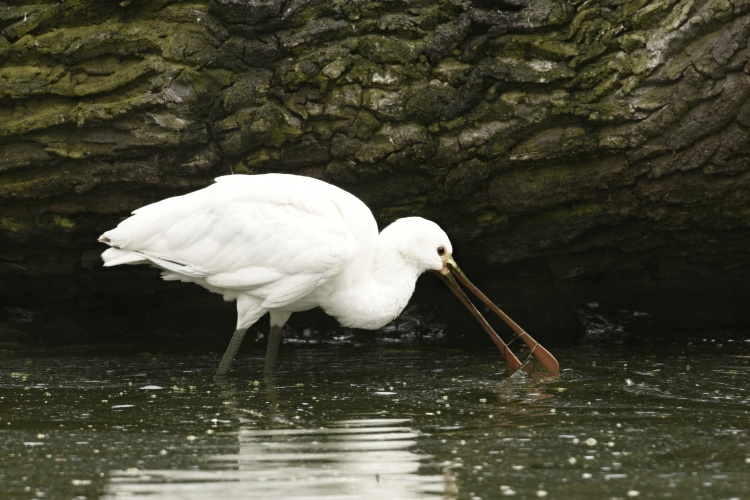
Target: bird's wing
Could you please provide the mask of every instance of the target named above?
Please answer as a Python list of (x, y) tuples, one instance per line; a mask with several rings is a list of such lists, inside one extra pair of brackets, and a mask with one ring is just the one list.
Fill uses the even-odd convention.
[[(172, 272), (202, 279), (212, 287), (247, 292), (263, 300), (269, 307), (280, 307), (295, 301), (340, 272), (357, 254), (361, 243), (374, 246), (377, 228), (369, 210), (356, 198), (329, 185), (310, 179), (280, 175), (230, 176), (202, 190), (156, 203), (136, 210), (134, 215), (102, 236), (114, 247), (142, 255), (153, 263)], [(360, 222), (363, 207), (370, 221)]]

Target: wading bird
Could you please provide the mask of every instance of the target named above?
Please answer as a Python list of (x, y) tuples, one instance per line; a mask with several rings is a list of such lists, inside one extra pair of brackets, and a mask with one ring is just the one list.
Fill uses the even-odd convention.
[(104, 233), (98, 240), (111, 246), (102, 255), (105, 267), (127, 264), (148, 264), (161, 268), (163, 279), (196, 283), (237, 303), (237, 322), (235, 331), (216, 373), (220, 377), (228, 372), (248, 328), (266, 313), (270, 314), (270, 330), (264, 368), (264, 374), (272, 373), (275, 364), (283, 326), (292, 313), (320, 307), (346, 327), (377, 329), (395, 319), (404, 309), (414, 290), (417, 278), (425, 271), (433, 271), (445, 282), (479, 321), (503, 354), (512, 373), (523, 365), (477, 310), (456, 282), (460, 282), (514, 329), (548, 371), (556, 373), (560, 370), (555, 358), (506, 316), (469, 281), (452, 258), (452, 246), (445, 232), (433, 222), (417, 217), (398, 219), (379, 233), (375, 219), (365, 204), (350, 193), (322, 181), (307, 177), (283, 174), (224, 176), (208, 187), (185, 195), (169, 198), (138, 209), (115, 228)]

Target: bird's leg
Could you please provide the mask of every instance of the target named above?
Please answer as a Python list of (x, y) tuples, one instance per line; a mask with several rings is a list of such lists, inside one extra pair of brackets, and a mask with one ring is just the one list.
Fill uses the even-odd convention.
[(233, 335), (220, 363), (215, 375), (218, 377), (225, 376), (228, 372), (234, 360), (248, 328), (240, 328), (235, 330)]
[(283, 326), (271, 325), (269, 335), (263, 373), (265, 377), (273, 374), (278, 354), (278, 351), (282, 335)]

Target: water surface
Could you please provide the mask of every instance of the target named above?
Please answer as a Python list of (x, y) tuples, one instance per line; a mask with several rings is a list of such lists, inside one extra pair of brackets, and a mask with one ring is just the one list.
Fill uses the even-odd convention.
[(739, 339), (718, 344), (631, 348), (612, 344), (554, 350), (564, 370), (558, 378), (537, 378), (519, 374), (507, 379), (501, 357), (492, 349), (473, 352), (398, 346), (282, 347), (279, 372), (273, 382), (260, 380), (261, 357), (252, 353), (241, 356), (229, 379), (213, 381), (218, 356), (172, 355), (6, 355), (0, 375), (0, 488), (5, 498), (119, 498), (145, 495), (149, 498), (390, 498), (584, 498), (745, 498), (750, 490), (750, 342)]

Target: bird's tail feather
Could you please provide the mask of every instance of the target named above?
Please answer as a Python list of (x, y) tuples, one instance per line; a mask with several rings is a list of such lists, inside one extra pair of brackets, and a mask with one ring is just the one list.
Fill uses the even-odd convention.
[(102, 253), (102, 257), (105, 267), (110, 267), (123, 264), (139, 264), (147, 261), (147, 259), (141, 254), (135, 252), (118, 249), (113, 247), (108, 249)]

